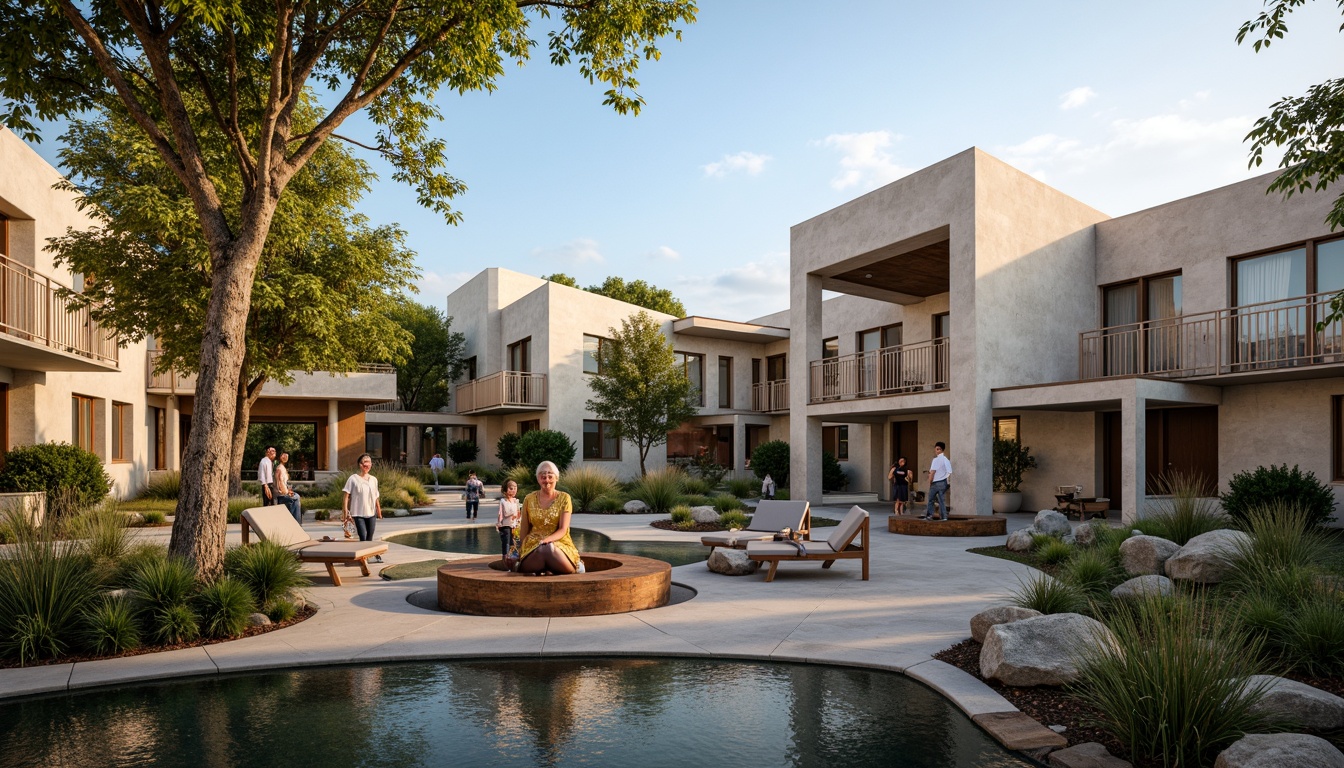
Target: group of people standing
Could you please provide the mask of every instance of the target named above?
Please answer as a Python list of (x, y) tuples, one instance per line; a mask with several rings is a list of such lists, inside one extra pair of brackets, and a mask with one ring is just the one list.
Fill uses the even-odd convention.
[[(346, 538), (357, 538), (362, 541), (371, 541), (374, 535), (375, 521), (382, 516), (377, 478), (371, 474), (372, 456), (366, 452), (357, 459), (357, 471), (348, 478), (343, 490), (343, 509), (342, 520)], [(304, 522), (301, 498), (297, 491), (291, 487), (287, 465), (290, 455), (271, 445), (266, 447), (257, 469), (257, 480), (262, 485), (261, 501), (263, 506), (284, 505), (300, 525)], [(381, 556), (375, 556), (373, 562), (382, 562)]]
[[(927, 474), (929, 488), (925, 513), (918, 519), (947, 521), (949, 512), (946, 497), (949, 486), (952, 469), (950, 461), (945, 455), (946, 445), (940, 441), (934, 444), (934, 456)], [(894, 502), (893, 513), (899, 515), (904, 513), (915, 482), (915, 471), (908, 465), (906, 457), (900, 456), (889, 470), (887, 478), (892, 483), (892, 495)], [(941, 516), (935, 516), (935, 510), (940, 510)]]
[(285, 505), (297, 522), (302, 524), (303, 514), (300, 495), (290, 485), (288, 467), (289, 455), (286, 451), (278, 454), (276, 446), (270, 445), (265, 448), (264, 454), (258, 465), (256, 478), (262, 487), (262, 506)]

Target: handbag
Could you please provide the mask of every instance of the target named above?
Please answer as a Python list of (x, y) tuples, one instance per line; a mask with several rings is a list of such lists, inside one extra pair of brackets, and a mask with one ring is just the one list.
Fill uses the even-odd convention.
[(807, 552), (804, 545), (801, 540), (801, 534), (797, 531), (787, 527), (782, 529), (773, 536), (774, 541), (792, 545), (797, 551), (800, 556), (806, 556)]
[(355, 536), (355, 525), (351, 516), (345, 515), (342, 522), (342, 528), (345, 539), (353, 539)]

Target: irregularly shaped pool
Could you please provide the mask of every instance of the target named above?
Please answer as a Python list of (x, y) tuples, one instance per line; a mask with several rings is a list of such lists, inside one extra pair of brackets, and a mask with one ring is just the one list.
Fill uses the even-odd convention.
[[(606, 552), (635, 555), (666, 561), (674, 567), (704, 561), (708, 558), (709, 548), (694, 542), (614, 541), (599, 532), (571, 527), (571, 537), (580, 552)], [(427, 550), (484, 555), (498, 555), (500, 551), (498, 534), (493, 526), (475, 526), (470, 527), (417, 532), (387, 537), (387, 541)]]
[(592, 659), (419, 663), (364, 667), (339, 667), (187, 681), (29, 700), (0, 706), (0, 764), (97, 768), (108, 766), (324, 766), (636, 766), (640, 768), (737, 763), (766, 766), (945, 766), (993, 768), (1032, 765), (1002, 748), (939, 695), (898, 674), (840, 667), (702, 660)]

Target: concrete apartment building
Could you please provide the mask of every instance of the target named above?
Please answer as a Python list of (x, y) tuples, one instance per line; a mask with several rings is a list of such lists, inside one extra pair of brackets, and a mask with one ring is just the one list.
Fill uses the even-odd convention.
[[(0, 128), (0, 450), (40, 442), (70, 442), (89, 449), (102, 458), (117, 497), (135, 495), (154, 470), (177, 469), (191, 416), (194, 387), (192, 378), (152, 373), (155, 352), (148, 343), (121, 344), (83, 312), (68, 312), (58, 294), (60, 288), (82, 289), (82, 277), (55, 265), (46, 248), (48, 239), (97, 224), (77, 207), (74, 194), (53, 189), (61, 175), (13, 133)], [(364, 447), (364, 409), (368, 403), (395, 399), (395, 373), (377, 366), (346, 376), (301, 373), (289, 388), (270, 384), (252, 410), (252, 420), (315, 425), (318, 449), (308, 468), (317, 476), (352, 464)]]

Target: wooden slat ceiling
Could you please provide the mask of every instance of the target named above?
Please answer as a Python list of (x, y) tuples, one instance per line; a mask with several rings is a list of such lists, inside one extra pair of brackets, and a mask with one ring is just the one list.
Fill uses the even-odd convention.
[(832, 279), (904, 294), (926, 297), (948, 292), (950, 281), (950, 245), (948, 240), (935, 243), (900, 253), (887, 255), (882, 252), (895, 247), (889, 246), (870, 253), (879, 259), (863, 267), (834, 275)]

